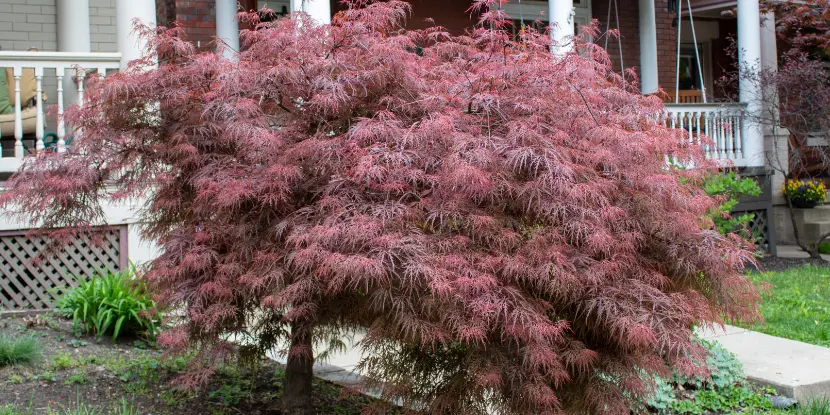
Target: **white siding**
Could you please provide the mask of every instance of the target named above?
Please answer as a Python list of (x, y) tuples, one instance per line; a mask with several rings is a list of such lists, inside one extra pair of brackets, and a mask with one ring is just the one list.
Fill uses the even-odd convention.
[[(55, 0), (0, 0), (0, 46), (4, 50), (26, 50), (33, 48), (43, 51), (57, 51), (56, 9)], [(115, 32), (115, 0), (90, 0), (90, 16), (91, 52), (116, 52), (117, 48)]]
[(43, 51), (57, 51), (57, 45), (55, 0), (0, 0), (0, 46), (4, 50), (26, 50), (33, 48)]
[(117, 52), (115, 18), (115, 0), (90, 0), (90, 28), (91, 52)]

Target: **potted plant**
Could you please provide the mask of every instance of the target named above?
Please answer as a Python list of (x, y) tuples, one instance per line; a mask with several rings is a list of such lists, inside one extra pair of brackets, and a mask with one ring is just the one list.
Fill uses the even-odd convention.
[(826, 188), (824, 182), (815, 180), (788, 180), (785, 185), (784, 192), (786, 197), (791, 201), (793, 206), (799, 208), (812, 208), (822, 202), (826, 199)]

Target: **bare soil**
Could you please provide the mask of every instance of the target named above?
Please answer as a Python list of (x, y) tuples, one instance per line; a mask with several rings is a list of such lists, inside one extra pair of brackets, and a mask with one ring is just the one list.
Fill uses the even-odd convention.
[[(281, 414), (278, 408), (281, 395), (282, 366), (272, 361), (264, 361), (253, 369), (229, 369), (221, 371), (204, 387), (191, 391), (185, 391), (171, 383), (184, 369), (187, 360), (175, 361), (158, 350), (149, 348), (137, 339), (120, 339), (114, 343), (108, 338), (97, 340), (94, 336), (83, 335), (77, 338), (73, 332), (72, 322), (55, 316), (42, 316), (35, 320), (16, 316), (0, 319), (0, 335), (19, 336), (34, 336), (43, 346), (43, 358), (36, 364), (0, 368), (0, 409), (10, 405), (23, 415), (58, 413), (76, 408), (82, 405), (96, 410), (96, 415), (119, 413), (117, 407), (125, 404), (134, 408), (133, 414), (172, 415), (250, 414)], [(372, 403), (373, 399), (317, 378), (314, 385), (315, 414), (359, 414), (364, 407)]]

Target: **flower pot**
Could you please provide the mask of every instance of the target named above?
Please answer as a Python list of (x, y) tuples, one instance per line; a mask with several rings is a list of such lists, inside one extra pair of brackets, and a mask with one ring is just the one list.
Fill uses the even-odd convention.
[(794, 200), (793, 200), (792, 205), (797, 208), (808, 209), (813, 208), (817, 206), (819, 202), (817, 201)]

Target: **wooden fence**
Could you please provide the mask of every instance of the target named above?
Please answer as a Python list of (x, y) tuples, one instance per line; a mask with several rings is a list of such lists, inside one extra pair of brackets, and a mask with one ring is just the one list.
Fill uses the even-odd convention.
[(55, 300), (64, 287), (77, 286), (77, 278), (85, 278), (104, 271), (115, 271), (125, 268), (127, 259), (126, 239), (126, 227), (107, 227), (96, 231), (95, 239), (90, 235), (77, 238), (61, 250), (50, 255), (42, 255), (50, 242), (44, 237), (26, 237), (26, 231), (14, 231), (0, 232), (0, 310), (35, 310), (52, 308)]

